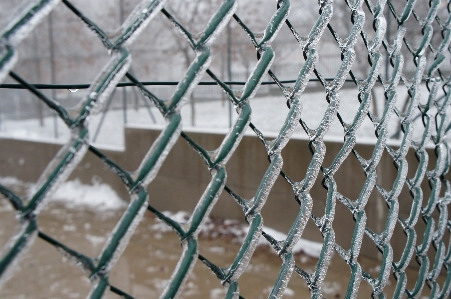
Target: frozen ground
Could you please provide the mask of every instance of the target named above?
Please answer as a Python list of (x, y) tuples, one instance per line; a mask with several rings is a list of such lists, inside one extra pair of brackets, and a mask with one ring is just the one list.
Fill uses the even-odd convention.
[[(92, 116), (89, 124), (91, 141), (98, 147), (108, 149), (124, 150), (124, 127), (139, 128), (160, 129), (165, 126), (165, 121), (157, 109), (152, 104), (149, 109), (141, 105), (138, 109), (128, 108), (124, 118), (124, 111), (119, 109), (109, 111)], [(60, 119), (52, 116), (44, 119), (42, 127), (37, 119), (18, 120), (10, 119), (3, 119), (0, 126), (0, 137), (48, 142), (65, 143), (69, 138), (70, 132)], [(192, 118), (192, 106), (188, 102), (181, 110), (183, 121), (183, 130), (190, 132), (227, 133), (229, 126), (229, 103), (221, 100), (205, 100), (197, 101), (194, 106), (195, 114)], [(281, 96), (259, 96), (251, 100), (253, 124), (269, 138), (277, 135), (285, 120), (288, 110), (285, 99)], [(327, 107), (324, 92), (305, 92), (301, 97), (303, 107), (301, 117), (310, 128), (314, 129), (318, 127)], [(340, 93), (340, 106), (339, 113), (347, 123), (351, 123), (359, 109), (358, 94), (357, 89), (342, 89)], [(357, 133), (357, 142), (375, 144), (374, 124), (366, 117)], [(343, 142), (344, 129), (337, 119), (331, 124), (325, 140)], [(384, 108), (382, 90), (375, 88), (375, 96), (377, 105), (371, 109), (381, 115)], [(393, 113), (389, 126), (389, 136), (393, 136), (400, 129), (399, 118)], [(420, 118), (416, 118), (414, 125), (413, 140), (419, 140), (423, 131), (423, 125)], [(299, 124), (291, 138), (300, 139), (306, 139), (307, 135)], [(399, 87), (399, 95), (398, 108), (402, 108), (406, 95), (406, 89)], [(390, 138), (389, 144), (399, 144), (401, 138)], [(427, 90), (423, 87), (421, 103), (426, 101)], [(249, 128), (246, 134), (256, 136)], [(232, 120), (236, 118), (236, 112), (232, 110)], [(102, 126), (98, 126), (103, 118)]]

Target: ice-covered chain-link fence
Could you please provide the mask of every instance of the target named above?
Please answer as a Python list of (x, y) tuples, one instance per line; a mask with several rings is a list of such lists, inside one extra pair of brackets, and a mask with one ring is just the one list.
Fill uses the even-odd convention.
[[(239, 278), (248, 265), (262, 233), (283, 261), (269, 298), (281, 298), (292, 274), (304, 278), (314, 298), (323, 298), (323, 282), (334, 251), (349, 265), (351, 275), (345, 298), (356, 298), (361, 282), (365, 281), (371, 285), (374, 298), (384, 297), (383, 292), (392, 271), (397, 282), (394, 298), (417, 298), (425, 285), (430, 289), (430, 298), (444, 298), (449, 296), (451, 285), (451, 249), (442, 241), (446, 231), (451, 229), (448, 213), (448, 205), (451, 199), (450, 183), (445, 177), (450, 165), (449, 146), (445, 138), (450, 128), (450, 79), (440, 67), (449, 65), (448, 56), (451, 32), (451, 17), (449, 4), (439, 0), (427, 1), (427, 14), (422, 19), (415, 10), (420, 1), (408, 0), (401, 6), (393, 1), (342, 0), (351, 15), (351, 26), (347, 37), (341, 38), (330, 24), (337, 1), (326, 0), (318, 2), (319, 14), (316, 22), (306, 36), (301, 36), (290, 22), (290, 1), (278, 0), (276, 11), (262, 33), (254, 33), (235, 13), (239, 1), (227, 0), (214, 12), (201, 34), (196, 35), (186, 29), (164, 6), (164, 0), (144, 0), (139, 3), (114, 36), (110, 36), (68, 1), (42, 0), (31, 4), (0, 33), (0, 81), (9, 75), (54, 110), (70, 129), (72, 137), (51, 162), (38, 181), (36, 191), (25, 200), (1, 185), (0, 190), (10, 201), (17, 213), (19, 230), (4, 248), (0, 266), (0, 284), (11, 278), (17, 263), (37, 237), (51, 243), (85, 271), (93, 283), (89, 298), (101, 298), (107, 288), (127, 299), (131, 296), (109, 284), (108, 275), (147, 209), (175, 230), (180, 237), (183, 252), (161, 298), (176, 298), (183, 290), (183, 286), (198, 259), (211, 269), (227, 290), (226, 298), (239, 298)], [(65, 5), (95, 32), (111, 55), (109, 61), (91, 84), (88, 92), (76, 110), (67, 110), (11, 70), (17, 58), (15, 48), (51, 10), (58, 9), (59, 5)], [(66, 179), (88, 150), (100, 158), (120, 177), (130, 193), (130, 203), (106, 243), (99, 257), (92, 258), (75, 251), (40, 231), (36, 217), (55, 188)], [(98, 112), (124, 75), (160, 110), (167, 123), (135, 172), (127, 172), (89, 143), (87, 124), (90, 115)], [(131, 57), (127, 47), (139, 36), (145, 26), (159, 13), (164, 14), (180, 31), (195, 53), (195, 57), (170, 99), (160, 99), (128, 72)], [(202, 158), (211, 174), (211, 180), (187, 223), (177, 223), (149, 205), (146, 187), (157, 175), (160, 167), (179, 136), (183, 137)], [(180, 110), (205, 72), (219, 85), (240, 114), (217, 150), (207, 151), (182, 132)], [(198, 234), (223, 189), (229, 193), (242, 208), (250, 228), (233, 263), (225, 268), (219, 267), (199, 254)], [(237, 22), (246, 33), (256, 50), (258, 61), (242, 89), (235, 92), (208, 68), (211, 60), (210, 47), (228, 22)], [(246, 200), (227, 186), (226, 164), (250, 126), (266, 147), (270, 163), (253, 198)], [(268, 140), (251, 122), (251, 102), (266, 73), (278, 84), (287, 101), (288, 111), (274, 111), (288, 115), (276, 139)], [(276, 240), (264, 232), (261, 210), (275, 181), (280, 175), (291, 185), (300, 210), (285, 240)], [(281, 26), (288, 26), (303, 52), (305, 61), (293, 86), (285, 86), (270, 69), (276, 54), (271, 45)], [(281, 152), (289, 140), (296, 126), (301, 126), (308, 136), (312, 156), (304, 178), (298, 183), (281, 171), (283, 162)], [(312, 273), (295, 264), (292, 249), (300, 238), (309, 219), (313, 219), (324, 239), (321, 254)], [(366, 181), (357, 199), (349, 199), (338, 192), (334, 176), (344, 161), (351, 153), (356, 156), (366, 175)], [(312, 78), (317, 78), (324, 88), (328, 105), (318, 128), (310, 128), (303, 119), (301, 95)], [(316, 48), (326, 30), (330, 32), (341, 50), (342, 62), (334, 79), (326, 79), (315, 67), (320, 57)], [(354, 216), (355, 226), (349, 251), (335, 243), (334, 219), (345, 216), (334, 213), (337, 200), (345, 205)], [(376, 233), (366, 227), (365, 207), (372, 192), (377, 192), (384, 198), (389, 211), (383, 232)], [(358, 89), (360, 106), (351, 123), (346, 123), (339, 112), (340, 90), (349, 76)], [(382, 254), (380, 275), (375, 277), (363, 270), (358, 260), (365, 233)], [(366, 160), (355, 150), (356, 132), (366, 117), (372, 121), (377, 139), (371, 158)], [(323, 138), (336, 117), (343, 126), (344, 143), (330, 166), (323, 165), (326, 149)], [(390, 155), (398, 171), (391, 190), (386, 190), (377, 183), (376, 169), (384, 151)], [(365, 78), (358, 78), (350, 68), (356, 64), (355, 44), (362, 38), (368, 55), (369, 67)], [(321, 180), (327, 194), (325, 215), (314, 215), (312, 211), (314, 203), (309, 191), (317, 180)], [(400, 261), (394, 260), (391, 239), (396, 224), (401, 226), (408, 237)], [(396, 150), (387, 144), (388, 123), (391, 118), (399, 118), (403, 134), (400, 146)], [(383, 85), (386, 104), (382, 115), (378, 118), (370, 109), (375, 83)], [(412, 195), (410, 216), (405, 219), (399, 217), (399, 196), (403, 187), (407, 187)], [(406, 268), (414, 256), (419, 265), (418, 276), (413, 289), (407, 289)], [(420, 142), (412, 142), (413, 114), (420, 112), (424, 126)], [(414, 149), (418, 160), (418, 167), (413, 178), (407, 178), (407, 151)], [(408, 101), (404, 110), (395, 107), (400, 80), (408, 88)], [(407, 20), (415, 19), (418, 46), (411, 45), (405, 38)], [(386, 37), (386, 12), (397, 21), (397, 31), (389, 41)], [(427, 171), (429, 155), (425, 146), (431, 142), (435, 145), (436, 165), (432, 171)], [(425, 177), (432, 191), (426, 205), (422, 207), (424, 187), (420, 186)], [(413, 60), (416, 70), (411, 74), (403, 72), (403, 64), (406, 59)], [(426, 101), (420, 101), (419, 87), (425, 80), (429, 93)], [(426, 222), (425, 235), (417, 235), (414, 227), (418, 220)], [(363, 25), (366, 18), (372, 18), (374, 32), (365, 32)], [(442, 286), (436, 280), (441, 271), (448, 273)], [(391, 74), (382, 72), (388, 58), (392, 68)], [(435, 260), (430, 260), (427, 253), (432, 244), (435, 250)], [(430, 39), (438, 34), (440, 43), (434, 46)], [(439, 8), (445, 11), (446, 19), (437, 15)], [(436, 209), (439, 213), (438, 221), (431, 215)], [(438, 28), (442, 31), (433, 33), (433, 24)], [(423, 241), (417, 247), (417, 237)]]

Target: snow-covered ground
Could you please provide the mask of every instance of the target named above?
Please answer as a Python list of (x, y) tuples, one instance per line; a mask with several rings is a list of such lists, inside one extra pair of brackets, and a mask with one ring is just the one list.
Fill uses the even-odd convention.
[[(107, 149), (124, 150), (124, 127), (137, 128), (162, 129), (165, 125), (165, 121), (159, 112), (152, 104), (149, 109), (145, 107), (127, 109), (125, 118), (124, 111), (120, 109), (111, 110), (91, 116), (89, 124), (91, 141), (98, 147)], [(42, 127), (37, 119), (17, 120), (3, 119), (0, 126), (0, 138), (9, 138), (31, 140), (46, 142), (63, 143), (67, 142), (70, 136), (70, 131), (59, 118), (51, 116), (45, 118)], [(192, 118), (192, 107), (189, 102), (182, 108), (183, 130), (188, 132), (227, 133), (229, 128), (229, 106), (228, 102), (217, 99), (208, 101), (197, 101), (194, 106), (195, 114)], [(276, 136), (283, 124), (288, 112), (284, 96), (258, 96), (251, 100), (253, 124), (269, 138)], [(328, 105), (326, 101), (324, 92), (306, 92), (301, 95), (302, 107), (301, 119), (313, 130), (318, 127)], [(341, 89), (340, 94), (340, 105), (339, 112), (346, 123), (351, 123), (359, 109), (358, 94), (357, 89)], [(375, 144), (374, 124), (366, 116), (357, 133), (357, 143)], [(331, 141), (342, 142), (344, 133), (342, 126), (336, 118), (325, 135), (325, 140)], [(377, 106), (371, 109), (381, 115), (384, 108), (383, 92), (381, 88), (375, 88)], [(389, 124), (389, 136), (393, 136), (400, 128), (399, 119), (394, 113)], [(414, 123), (413, 140), (420, 140), (423, 129), (421, 118), (417, 118)], [(308, 139), (307, 135), (299, 124), (293, 134), (292, 139)], [(399, 93), (398, 108), (402, 108), (406, 95), (406, 89), (399, 86)], [(425, 103), (428, 91), (422, 86), (422, 96), (420, 102)], [(391, 138), (388, 143), (394, 145), (399, 144), (400, 138)], [(237, 115), (236, 111), (232, 109), (231, 117), (234, 121)], [(245, 134), (255, 136), (250, 127)], [(99, 125), (103, 117), (102, 126)]]

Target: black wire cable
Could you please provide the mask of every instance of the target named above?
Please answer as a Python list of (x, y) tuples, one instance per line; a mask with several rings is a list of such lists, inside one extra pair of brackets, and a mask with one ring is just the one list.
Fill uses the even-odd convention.
[[(74, 90), (79, 89), (88, 89), (91, 84), (29, 84), (38, 89), (70, 89)], [(139, 83), (143, 85), (164, 86), (175, 86), (180, 82), (176, 81), (144, 81)], [(21, 84), (15, 83), (5, 83), (0, 85), (0, 89), (28, 89)], [(225, 81), (222, 83), (229, 85), (244, 85), (247, 83), (244, 81)], [(136, 86), (136, 84), (132, 82), (119, 82), (116, 87)], [(214, 81), (203, 81), (198, 83), (198, 85), (205, 85), (209, 86), (214, 85), (219, 85)], [(265, 81), (260, 83), (263, 85), (274, 85), (277, 83), (273, 81)], [(286, 84), (295, 83), (297, 80), (283, 80), (279, 82)], [(313, 82), (319, 82), (318, 78), (312, 78), (308, 81)], [(355, 82), (351, 79), (347, 79), (346, 82)], [(331, 81), (334, 79), (326, 79), (326, 81)]]

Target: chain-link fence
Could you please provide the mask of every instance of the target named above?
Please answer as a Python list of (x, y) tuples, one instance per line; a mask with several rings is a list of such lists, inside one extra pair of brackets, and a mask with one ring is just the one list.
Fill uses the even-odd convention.
[[(22, 4), (19, 12), (2, 30), (0, 44), (0, 81), (9, 76), (18, 83), (2, 87), (25, 88), (54, 111), (70, 130), (70, 140), (61, 149), (42, 174), (33, 193), (24, 199), (2, 185), (0, 190), (16, 210), (18, 230), (3, 250), (0, 266), (1, 283), (13, 278), (15, 267), (37, 237), (55, 246), (86, 272), (92, 283), (90, 298), (101, 298), (107, 289), (125, 298), (133, 298), (109, 283), (108, 275), (126, 247), (129, 239), (146, 211), (155, 214), (179, 235), (183, 253), (160, 298), (175, 298), (183, 292), (183, 287), (198, 259), (214, 273), (227, 290), (226, 298), (240, 298), (239, 281), (254, 252), (259, 238), (263, 235), (281, 258), (282, 264), (269, 298), (281, 298), (293, 273), (305, 280), (313, 298), (323, 298), (323, 284), (333, 252), (337, 253), (349, 267), (351, 274), (345, 298), (356, 298), (361, 284), (368, 283), (373, 291), (372, 297), (382, 298), (390, 275), (396, 278), (395, 298), (417, 298), (425, 286), (430, 289), (430, 298), (449, 297), (451, 278), (451, 251), (444, 238), (451, 228), (448, 215), (451, 187), (446, 175), (450, 165), (447, 135), (450, 128), (449, 53), (451, 16), (449, 3), (443, 0), (421, 1), (301, 1), (301, 5), (319, 11), (309, 28), (296, 28), (298, 15), (290, 15), (290, 1), (284, 0), (263, 5), (274, 5), (274, 9), (261, 32), (254, 31), (237, 9), (241, 1), (224, 0), (212, 11), (198, 5), (195, 15), (187, 21), (171, 12), (164, 0), (144, 0), (137, 4), (116, 32), (106, 32), (70, 1), (43, 0)], [(62, 7), (66, 7), (94, 32), (110, 55), (108, 62), (89, 85), (89, 90), (75, 109), (68, 109), (41, 91), (42, 86), (32, 84), (12, 70), (17, 58), (16, 47), (47, 14)], [(87, 257), (40, 231), (36, 218), (55, 188), (66, 179), (88, 151), (92, 152), (120, 177), (130, 194), (130, 203), (106, 243), (99, 257)], [(118, 84), (135, 85), (165, 120), (165, 126), (135, 172), (126, 171), (90, 143), (88, 120), (105, 107)], [(211, 180), (186, 223), (174, 221), (149, 204), (148, 186), (153, 180), (174, 144), (181, 135), (200, 156), (211, 174)], [(183, 44), (177, 51), (187, 51), (186, 69), (171, 96), (163, 98), (129, 71), (132, 57), (128, 48), (141, 37), (143, 30), (157, 15), (166, 17), (178, 31)], [(237, 114), (229, 131), (218, 148), (212, 151), (204, 149), (182, 131), (181, 110), (202, 78), (206, 78), (221, 88), (223, 96), (232, 104)], [(226, 267), (221, 267), (199, 254), (198, 233), (224, 189), (239, 204), (250, 227), (233, 262)], [(227, 186), (227, 163), (249, 127), (261, 140), (268, 154), (269, 164), (256, 193), (251, 199), (245, 199)], [(291, 185), (299, 212), (285, 240), (277, 240), (263, 231), (262, 209), (275, 182), (280, 176)], [(231, 41), (222, 40), (221, 31), (231, 31), (237, 28), (248, 37), (248, 44), (241, 48), (243, 69), (247, 76), (243, 86), (238, 88), (229, 81), (231, 76), (221, 76), (210, 69), (215, 45), (230, 45)], [(275, 138), (270, 140), (252, 119), (252, 101), (263, 80), (269, 80), (279, 88), (288, 108), (271, 111), (276, 115), (284, 115), (284, 120)], [(311, 155), (309, 165), (301, 181), (296, 181), (282, 171), (282, 151), (296, 130), (301, 130), (308, 136)], [(310, 220), (314, 222), (324, 239), (321, 253), (314, 271), (309, 271), (296, 264), (292, 251)], [(339, 192), (334, 177), (344, 161), (354, 154), (367, 178), (358, 198), (348, 198)], [(290, 31), (298, 48), (297, 77), (292, 81), (280, 80), (277, 72), (290, 63), (290, 53), (283, 53), (283, 47), (272, 47), (281, 29)], [(381, 232), (377, 233), (368, 228), (365, 209), (372, 193), (382, 196), (388, 208), (388, 216)], [(364, 270), (358, 260), (364, 235), (369, 237), (382, 255), (378, 277)], [(355, 221), (351, 243), (348, 250), (337, 244), (334, 231), (346, 215), (335, 214), (337, 204), (346, 205)], [(321, 103), (312, 104), (325, 107), (315, 126), (311, 125), (312, 112), (304, 96), (308, 82), (318, 81), (324, 96)], [(369, 121), (373, 132), (374, 148), (371, 158), (363, 158), (356, 149), (360, 130)], [(378, 176), (385, 175), (378, 165), (383, 153), (390, 155), (397, 170), (391, 189), (384, 189), (378, 182)], [(323, 164), (326, 151), (324, 139), (327, 133), (336, 130), (343, 139), (343, 145), (329, 166)], [(324, 215), (313, 215), (316, 198), (311, 197), (310, 190), (319, 180), (327, 192)], [(395, 261), (391, 244), (394, 227), (401, 227), (408, 238), (400, 259)], [(410, 215), (406, 218), (399, 217), (400, 195), (403, 188), (408, 188), (410, 195)], [(412, 289), (407, 288), (406, 268), (414, 257), (418, 265), (418, 276)], [(335, 52), (342, 60), (336, 65), (322, 61), (321, 51)], [(413, 150), (419, 165), (407, 165), (406, 154)], [(418, 236), (414, 227), (419, 220), (427, 224), (424, 234)], [(398, 135), (399, 143), (396, 147), (388, 145), (390, 130)], [(434, 146), (436, 158), (433, 167), (427, 162), (432, 159), (425, 149)], [(357, 94), (352, 99), (344, 87), (345, 83), (356, 88)], [(248, 65), (248, 53), (256, 55), (255, 65)], [(446, 273), (444, 284), (438, 284), (437, 278), (442, 271)], [(413, 177), (408, 178), (408, 166), (416, 168)], [(427, 253), (432, 247), (435, 257), (431, 260)], [(282, 61), (276, 69), (271, 68), (276, 60)], [(201, 13), (206, 21), (195, 23)], [(422, 199), (427, 187), (430, 198)], [(394, 119), (400, 130), (391, 128)], [(127, 83), (119, 83), (125, 76)], [(376, 103), (377, 96), (384, 99)], [(72, 85), (63, 88), (80, 88)], [(236, 35), (228, 34), (230, 40)]]

